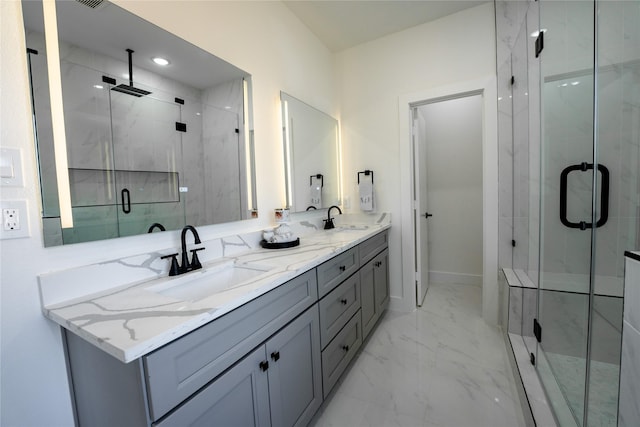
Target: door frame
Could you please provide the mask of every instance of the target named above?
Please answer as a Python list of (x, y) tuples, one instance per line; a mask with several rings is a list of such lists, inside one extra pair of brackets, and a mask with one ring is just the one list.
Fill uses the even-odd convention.
[(483, 202), (483, 251), (482, 306), (483, 320), (492, 325), (498, 325), (499, 315), (498, 262), (498, 155), (497, 132), (497, 89), (495, 76), (489, 76), (482, 79), (460, 82), (402, 95), (398, 99), (401, 176), (401, 218), (403, 297), (404, 309), (408, 311), (415, 309), (415, 230), (413, 218), (414, 204), (413, 196), (414, 192), (413, 171), (414, 160), (411, 141), (412, 135), (411, 108), (415, 105), (477, 94), (482, 95), (482, 122)]

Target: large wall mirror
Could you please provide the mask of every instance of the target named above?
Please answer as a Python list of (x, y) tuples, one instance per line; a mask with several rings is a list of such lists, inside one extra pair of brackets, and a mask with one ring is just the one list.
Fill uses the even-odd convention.
[[(237, 221), (257, 216), (251, 97), (251, 78), (249, 74), (172, 34), (107, 1), (56, 1), (53, 22), (57, 22), (57, 38), (51, 30), (51, 16), (40, 1), (26, 0), (22, 2), (42, 198), (45, 246), (91, 241), (180, 228), (186, 224), (205, 225)], [(58, 63), (62, 90), (62, 135), (55, 120), (58, 102), (51, 101), (56, 85), (51, 66)], [(51, 38), (57, 39), (58, 49), (52, 49)], [(63, 215), (68, 204), (71, 218)]]
[(287, 201), (287, 206), (294, 212), (325, 208), (341, 204), (341, 194), (338, 121), (327, 114), (281, 91), (285, 164), (285, 174)]

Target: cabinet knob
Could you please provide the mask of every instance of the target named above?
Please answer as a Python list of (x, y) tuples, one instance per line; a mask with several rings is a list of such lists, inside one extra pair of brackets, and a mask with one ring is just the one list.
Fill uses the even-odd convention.
[(339, 267), (340, 271), (343, 272), (346, 270), (346, 266), (343, 265)]
[(279, 351), (276, 351), (271, 353), (271, 357), (273, 361), (278, 361), (280, 357)]
[(349, 350), (349, 346), (347, 345), (343, 345), (342, 348), (345, 352), (348, 352)]
[(264, 371), (268, 370), (269, 366), (269, 365), (268, 361), (261, 361), (259, 365), (260, 369), (264, 372)]
[(341, 299), (340, 301), (343, 305), (347, 305), (348, 301), (347, 299)]

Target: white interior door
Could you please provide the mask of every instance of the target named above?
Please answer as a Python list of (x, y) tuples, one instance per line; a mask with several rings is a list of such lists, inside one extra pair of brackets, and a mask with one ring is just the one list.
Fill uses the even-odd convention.
[(417, 107), (412, 107), (412, 138), (414, 157), (414, 215), (415, 245), (416, 251), (415, 255), (416, 273), (416, 300), (417, 306), (422, 306), (426, 295), (429, 284), (428, 225), (428, 221), (430, 214), (427, 207), (428, 203), (427, 170), (426, 140), (425, 135), (424, 123), (420, 118)]

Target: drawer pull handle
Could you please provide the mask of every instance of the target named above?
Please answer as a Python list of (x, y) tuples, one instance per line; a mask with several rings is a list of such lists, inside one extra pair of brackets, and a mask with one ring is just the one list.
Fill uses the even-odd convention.
[(343, 265), (339, 267), (340, 271), (343, 272), (346, 270), (346, 266)]
[(347, 305), (348, 301), (347, 299), (341, 299), (340, 301), (343, 305)]
[(348, 352), (349, 350), (349, 346), (347, 345), (343, 345), (342, 348), (345, 352)]
[(268, 361), (261, 361), (259, 365), (260, 369), (264, 372), (264, 371), (268, 370), (269, 366), (269, 365)]
[(271, 357), (273, 360), (274, 361), (278, 361), (280, 357), (279, 351), (275, 352), (273, 352), (271, 353)]

